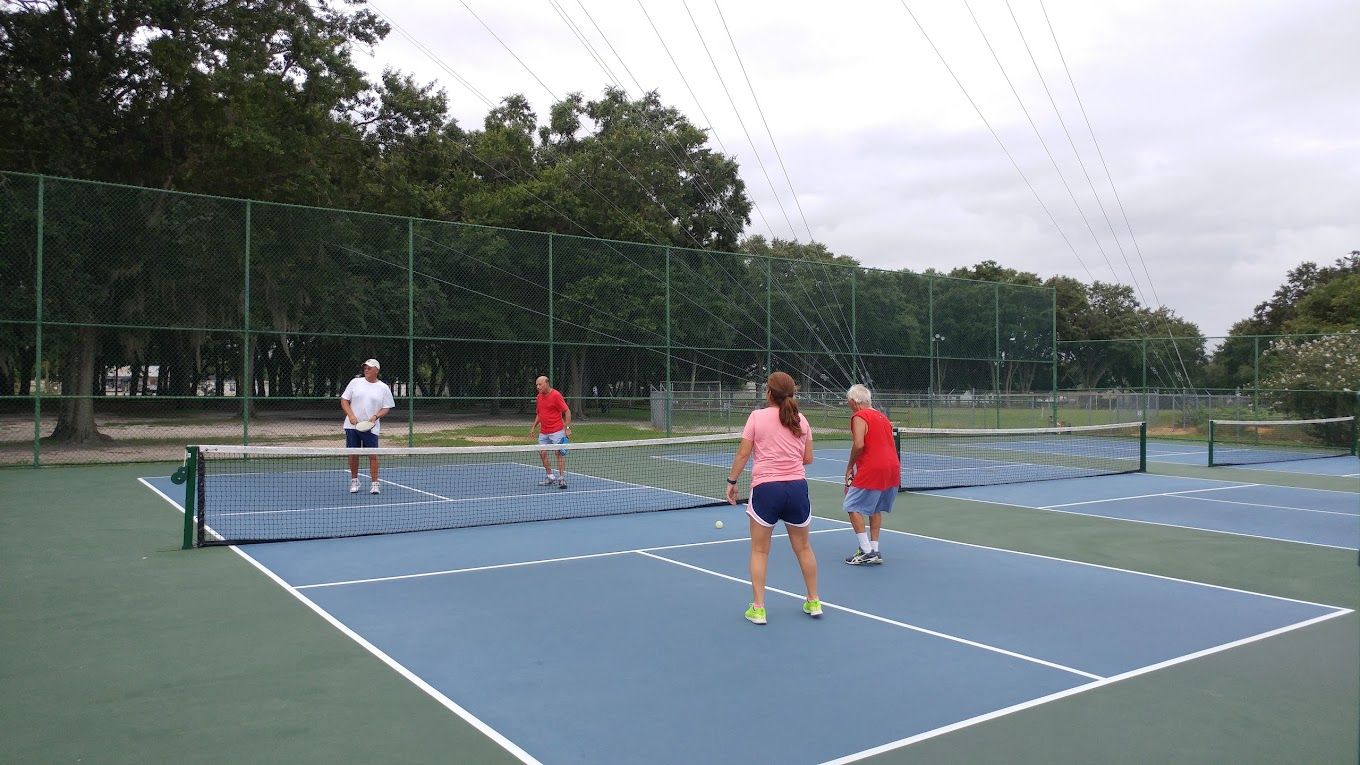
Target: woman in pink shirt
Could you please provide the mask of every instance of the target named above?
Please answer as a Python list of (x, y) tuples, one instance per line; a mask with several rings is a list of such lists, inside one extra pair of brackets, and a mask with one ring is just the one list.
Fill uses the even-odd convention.
[(754, 454), (750, 500), (746, 508), (751, 538), (750, 572), (754, 598), (744, 616), (754, 624), (765, 624), (767, 620), (764, 598), (767, 565), (774, 526), (782, 519), (808, 590), (802, 610), (809, 616), (820, 618), (822, 611), (817, 591), (817, 562), (809, 541), (811, 513), (805, 466), (813, 461), (812, 435), (807, 419), (801, 414), (794, 398), (796, 386), (792, 378), (784, 372), (773, 372), (767, 382), (768, 407), (752, 412), (745, 425), (739, 447), (728, 475), (727, 500), (735, 505), (737, 481), (749, 458)]

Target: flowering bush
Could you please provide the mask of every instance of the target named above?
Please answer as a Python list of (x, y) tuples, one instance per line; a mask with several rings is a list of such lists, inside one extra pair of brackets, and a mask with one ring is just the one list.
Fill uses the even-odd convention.
[(1261, 388), (1271, 390), (1269, 396), (1276, 408), (1301, 418), (1319, 418), (1360, 414), (1360, 332), (1353, 332), (1323, 336), (1300, 343), (1274, 343), (1262, 356), (1262, 364), (1268, 371), (1261, 380)]

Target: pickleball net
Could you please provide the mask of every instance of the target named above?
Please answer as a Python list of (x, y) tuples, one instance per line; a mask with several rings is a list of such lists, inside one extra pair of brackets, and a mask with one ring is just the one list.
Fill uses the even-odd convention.
[(899, 428), (897, 434), (902, 475), (901, 490), (922, 490), (956, 488), (1110, 475), (1146, 471), (1146, 423), (1140, 422), (1105, 425), (1045, 428), (958, 429), (936, 428)]
[(1357, 451), (1356, 417), (1348, 416), (1334, 418), (1264, 421), (1228, 420), (1211, 420), (1209, 428), (1209, 466), (1220, 466), (1258, 464), (1355, 455)]
[[(185, 472), (192, 484), (186, 495), (193, 505), (186, 521), (186, 540), (197, 546), (343, 537), (694, 508), (725, 503), (726, 477), (741, 436), (734, 434), (545, 447), (555, 474), (559, 450), (565, 453), (566, 472), (561, 481), (547, 482), (538, 445), (512, 446), (351, 449), (274, 446), (192, 446), (187, 450)], [(359, 490), (352, 494), (348, 459), (358, 459)], [(370, 456), (378, 459), (377, 483), (380, 493), (371, 494)], [(739, 482), (739, 498), (748, 496), (749, 470)]]

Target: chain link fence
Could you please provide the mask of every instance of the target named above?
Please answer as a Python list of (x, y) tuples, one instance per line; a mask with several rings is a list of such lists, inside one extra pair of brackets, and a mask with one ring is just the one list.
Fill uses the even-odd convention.
[(176, 459), (191, 442), (333, 445), (341, 439), (338, 396), (366, 358), (378, 358), (398, 405), (384, 426), (385, 444), (497, 443), (527, 437), (535, 376), (547, 373), (567, 398), (579, 423), (608, 423), (644, 435), (725, 431), (740, 427), (770, 370), (786, 370), (798, 380), (809, 416), (821, 427), (845, 427), (844, 390), (865, 381), (898, 420), (915, 425), (1042, 425), (1054, 420), (1054, 291), (864, 268), (841, 262), (799, 261), (232, 199), (23, 174), (0, 173), (0, 267), (9, 277), (9, 299), (0, 303), (0, 464)]
[(1060, 422), (1077, 425), (1146, 420), (1153, 435), (1206, 438), (1209, 419), (1254, 420), (1309, 419), (1360, 415), (1360, 331), (1347, 333), (1176, 338), (1134, 338), (1098, 341), (1058, 341), (1060, 385), (1058, 409)]

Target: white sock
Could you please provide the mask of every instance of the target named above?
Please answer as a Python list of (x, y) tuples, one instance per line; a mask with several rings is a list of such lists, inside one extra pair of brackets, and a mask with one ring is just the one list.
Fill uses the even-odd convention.
[(871, 548), (871, 552), (879, 552), (879, 544), (878, 540), (874, 540), (870, 542)]
[(860, 550), (867, 553), (871, 550), (869, 538), (867, 532), (860, 532), (856, 534), (858, 541)]

